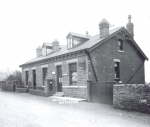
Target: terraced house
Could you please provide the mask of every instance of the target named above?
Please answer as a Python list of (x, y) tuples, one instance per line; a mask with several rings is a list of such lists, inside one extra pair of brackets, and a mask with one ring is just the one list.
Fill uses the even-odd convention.
[(146, 56), (135, 41), (134, 38), (134, 26), (131, 20), (131, 16), (129, 15), (127, 24), (126, 28), (122, 27), (111, 29), (110, 30), (108, 21), (105, 19), (102, 20), (99, 25), (99, 32), (96, 36), (91, 36), (87, 33), (83, 35), (75, 33), (69, 33), (66, 38), (67, 46), (61, 46), (58, 41), (54, 41), (51, 43), (43, 43), (42, 47), (39, 47), (36, 49), (37, 57), (19, 66), (22, 68), (22, 77), (23, 81), (26, 86), (30, 85), (32, 89), (40, 89), (44, 91), (50, 91), (49, 86), (47, 80), (53, 81), (53, 87), (55, 87), (55, 92), (62, 92), (64, 96), (77, 97), (83, 98), (87, 99), (88, 95), (88, 81), (99, 82), (106, 84), (110, 82), (129, 83), (145, 83), (145, 79), (144, 64), (145, 60), (149, 60)]

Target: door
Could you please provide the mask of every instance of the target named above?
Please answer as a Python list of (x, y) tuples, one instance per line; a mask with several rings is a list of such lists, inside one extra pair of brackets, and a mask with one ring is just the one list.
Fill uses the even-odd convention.
[(42, 75), (43, 81), (43, 85), (44, 87), (46, 83), (47, 73), (48, 68), (47, 67), (43, 67), (45, 68), (42, 68)]
[(32, 70), (33, 78), (33, 88), (36, 89), (36, 70)]
[(57, 66), (56, 67), (57, 80), (57, 91), (60, 92), (62, 91), (62, 67), (63, 66), (59, 65)]
[(29, 80), (28, 82), (29, 79), (29, 72), (27, 71), (25, 71), (25, 80), (27, 87), (28, 85)]

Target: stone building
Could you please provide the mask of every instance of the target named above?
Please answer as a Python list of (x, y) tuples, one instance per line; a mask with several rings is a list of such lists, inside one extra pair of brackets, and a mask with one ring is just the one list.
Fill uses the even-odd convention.
[(145, 79), (144, 64), (145, 60), (149, 60), (146, 56), (135, 41), (133, 37), (134, 35), (133, 24), (131, 21), (131, 16), (128, 16), (128, 22), (126, 28), (122, 27), (111, 29), (109, 27), (109, 22), (105, 19), (102, 20), (99, 25), (99, 32), (96, 36), (91, 36), (87, 33), (83, 35), (75, 33), (69, 33), (66, 38), (67, 42), (67, 46), (61, 46), (57, 40), (51, 43), (43, 43), (42, 47), (38, 47), (36, 51), (37, 57), (19, 66), (22, 68), (22, 78), (25, 85), (28, 86), (30, 82), (31, 88), (38, 89), (43, 88), (43, 90), (48, 88), (47, 79), (52, 79), (55, 83), (54, 87), (56, 88), (56, 92), (62, 92), (65, 96), (78, 97), (87, 99), (87, 95), (88, 91), (87, 86), (87, 80), (98, 82), (108, 82), (131, 83), (129, 84), (136, 83), (145, 83)]

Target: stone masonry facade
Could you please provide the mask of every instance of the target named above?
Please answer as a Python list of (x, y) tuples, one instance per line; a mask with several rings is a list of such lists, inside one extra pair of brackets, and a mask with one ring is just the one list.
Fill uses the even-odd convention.
[[(141, 56), (137, 50), (128, 39), (125, 39), (126, 33), (126, 32), (122, 31), (124, 32), (120, 32), (115, 36), (113, 37), (109, 40), (107, 40), (100, 45), (93, 49), (90, 54), (91, 56), (94, 67), (97, 77), (98, 81), (103, 82), (113, 82), (115, 77), (114, 66), (114, 62), (117, 61), (120, 63), (120, 80), (121, 82), (126, 84), (127, 83), (133, 84), (136, 83), (143, 84), (145, 83), (144, 66), (144, 60)], [(123, 41), (123, 49), (121, 52), (119, 49), (118, 40), (121, 38)], [(91, 74), (89, 78), (93, 81), (95, 80), (94, 75), (95, 74), (92, 74)], [(89, 66), (89, 71), (92, 73), (93, 73), (92, 70), (91, 66)]]
[[(56, 77), (56, 67), (57, 65), (61, 65), (62, 67), (62, 92), (64, 92), (64, 95), (67, 96), (76, 97), (87, 98), (87, 89), (88, 71), (87, 57), (84, 53), (80, 53), (75, 55), (70, 55), (69, 57), (63, 56), (65, 57), (60, 57), (57, 61), (56, 59), (51, 61), (47, 61), (36, 63), (29, 65), (22, 69), (22, 76), (24, 83), (25, 84), (26, 84), (25, 79), (25, 72), (28, 71), (29, 73), (29, 79), (28, 79), (32, 86), (33, 86), (33, 82), (32, 71), (33, 69), (36, 70), (36, 87), (46, 87), (44, 86), (43, 85), (42, 72), (42, 68), (45, 67), (47, 67), (48, 70), (46, 79), (54, 79), (55, 83), (56, 86), (57, 84)], [(69, 63), (77, 63), (77, 68), (78, 80), (76, 84), (77, 85), (70, 85), (69, 80)], [(54, 73), (55, 71), (55, 74), (52, 73)]]

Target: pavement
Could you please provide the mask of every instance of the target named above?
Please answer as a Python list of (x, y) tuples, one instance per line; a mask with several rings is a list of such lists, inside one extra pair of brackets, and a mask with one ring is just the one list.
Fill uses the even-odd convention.
[(150, 127), (150, 114), (146, 114), (137, 112), (131, 112), (123, 110), (115, 109), (110, 105), (94, 103), (89, 103), (84, 101), (80, 101), (77, 103), (71, 103), (68, 100), (69, 103), (59, 103), (59, 101), (54, 101), (53, 98), (49, 97), (45, 97), (37, 96), (25, 93), (20, 93), (6, 92), (0, 91), (0, 127), (55, 127)]

